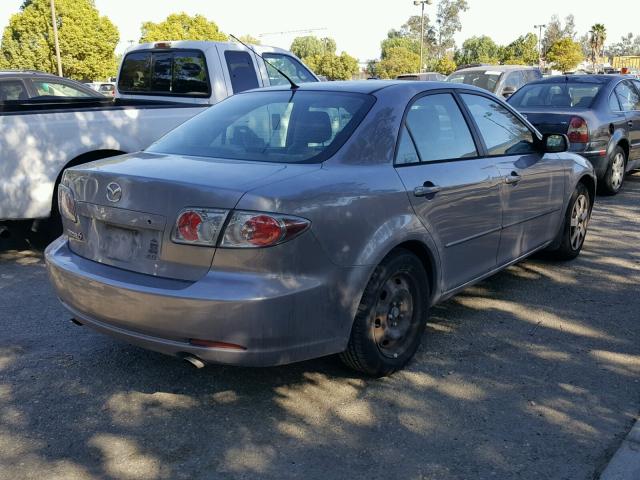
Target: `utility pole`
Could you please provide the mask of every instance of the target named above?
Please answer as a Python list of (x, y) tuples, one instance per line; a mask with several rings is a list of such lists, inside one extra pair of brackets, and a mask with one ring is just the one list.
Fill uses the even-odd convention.
[(57, 19), (55, 9), (55, 0), (50, 0), (51, 13), (53, 30), (54, 37), (55, 51), (56, 55), (57, 63), (58, 76), (63, 77), (59, 44), (58, 35), (57, 23)]
[(538, 25), (534, 25), (534, 29), (537, 28), (539, 29), (538, 41), (539, 61), (539, 65), (541, 69), (543, 67), (543, 63), (542, 56), (543, 58), (542, 51), (542, 28), (546, 28), (546, 24), (542, 24)]
[(422, 72), (424, 64), (423, 56), (424, 44), (424, 12), (425, 4), (431, 4), (433, 0), (414, 0), (414, 5), (416, 6), (421, 5), (421, 27), (420, 50), (420, 64), (418, 73)]

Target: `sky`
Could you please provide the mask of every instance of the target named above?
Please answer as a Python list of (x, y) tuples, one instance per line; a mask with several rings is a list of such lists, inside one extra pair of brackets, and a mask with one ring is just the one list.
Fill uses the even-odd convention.
[[(128, 45), (129, 40), (139, 40), (142, 21), (162, 21), (168, 14), (183, 11), (192, 14), (199, 13), (216, 22), (222, 31), (237, 35), (250, 34), (261, 39), (262, 44), (288, 48), (295, 36), (311, 34), (331, 37), (336, 40), (339, 52), (343, 50), (362, 61), (379, 57), (380, 43), (391, 28), (398, 28), (412, 15), (419, 14), (420, 8), (413, 5), (413, 0), (325, 0), (313, 2), (298, 0), (184, 0), (178, 2), (163, 0), (94, 0), (102, 15), (107, 15), (119, 29), (121, 38), (117, 51), (122, 52)], [(506, 44), (528, 32), (535, 32), (534, 25), (548, 22), (552, 14), (558, 14), (561, 18), (574, 13), (578, 36), (588, 31), (593, 23), (603, 23), (608, 30), (607, 43), (618, 42), (621, 36), (630, 32), (640, 35), (640, 0), (616, 0), (616, 8), (607, 8), (602, 0), (582, 0), (578, 2), (563, 0), (467, 0), (471, 8), (461, 16), (463, 29), (456, 36), (457, 44), (474, 35), (490, 35), (498, 44)], [(17, 12), (23, 0), (0, 0), (0, 28), (4, 29), (12, 14)], [(438, 0), (427, 6), (424, 12), (434, 18)], [(281, 32), (304, 31), (295, 33)]]

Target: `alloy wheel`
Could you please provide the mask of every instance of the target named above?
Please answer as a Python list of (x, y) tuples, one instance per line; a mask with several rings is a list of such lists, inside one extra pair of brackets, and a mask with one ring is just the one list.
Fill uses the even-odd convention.
[(611, 185), (614, 191), (619, 190), (621, 186), (623, 181), (625, 164), (624, 159), (624, 153), (618, 152), (614, 157), (612, 164), (611, 171)]
[(578, 250), (582, 244), (586, 235), (589, 218), (589, 201), (586, 195), (582, 194), (577, 197), (572, 210), (570, 228), (570, 239), (572, 250)]

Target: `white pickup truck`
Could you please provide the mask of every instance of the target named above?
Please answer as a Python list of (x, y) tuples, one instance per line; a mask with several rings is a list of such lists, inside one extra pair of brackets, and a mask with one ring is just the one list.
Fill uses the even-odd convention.
[[(124, 55), (119, 72), (115, 99), (73, 93), (73, 83), (60, 78), (36, 72), (0, 72), (0, 221), (23, 219), (44, 219), (57, 212), (56, 188), (65, 168), (101, 158), (144, 149), (167, 132), (211, 105), (235, 93), (249, 89), (289, 83), (282, 75), (249, 49), (236, 43), (185, 41), (144, 43), (131, 48)], [(272, 47), (254, 46), (256, 51), (297, 83), (318, 81), (317, 77), (296, 57), (287, 51)], [(0, 228), (0, 234), (7, 229), (6, 222)]]

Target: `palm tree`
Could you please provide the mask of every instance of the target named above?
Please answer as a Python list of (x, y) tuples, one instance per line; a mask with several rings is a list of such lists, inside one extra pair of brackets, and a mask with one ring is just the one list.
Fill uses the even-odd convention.
[(589, 42), (591, 49), (591, 58), (592, 60), (594, 73), (597, 73), (596, 68), (596, 62), (599, 55), (601, 55), (606, 37), (606, 27), (602, 24), (599, 23), (592, 26), (589, 35)]

